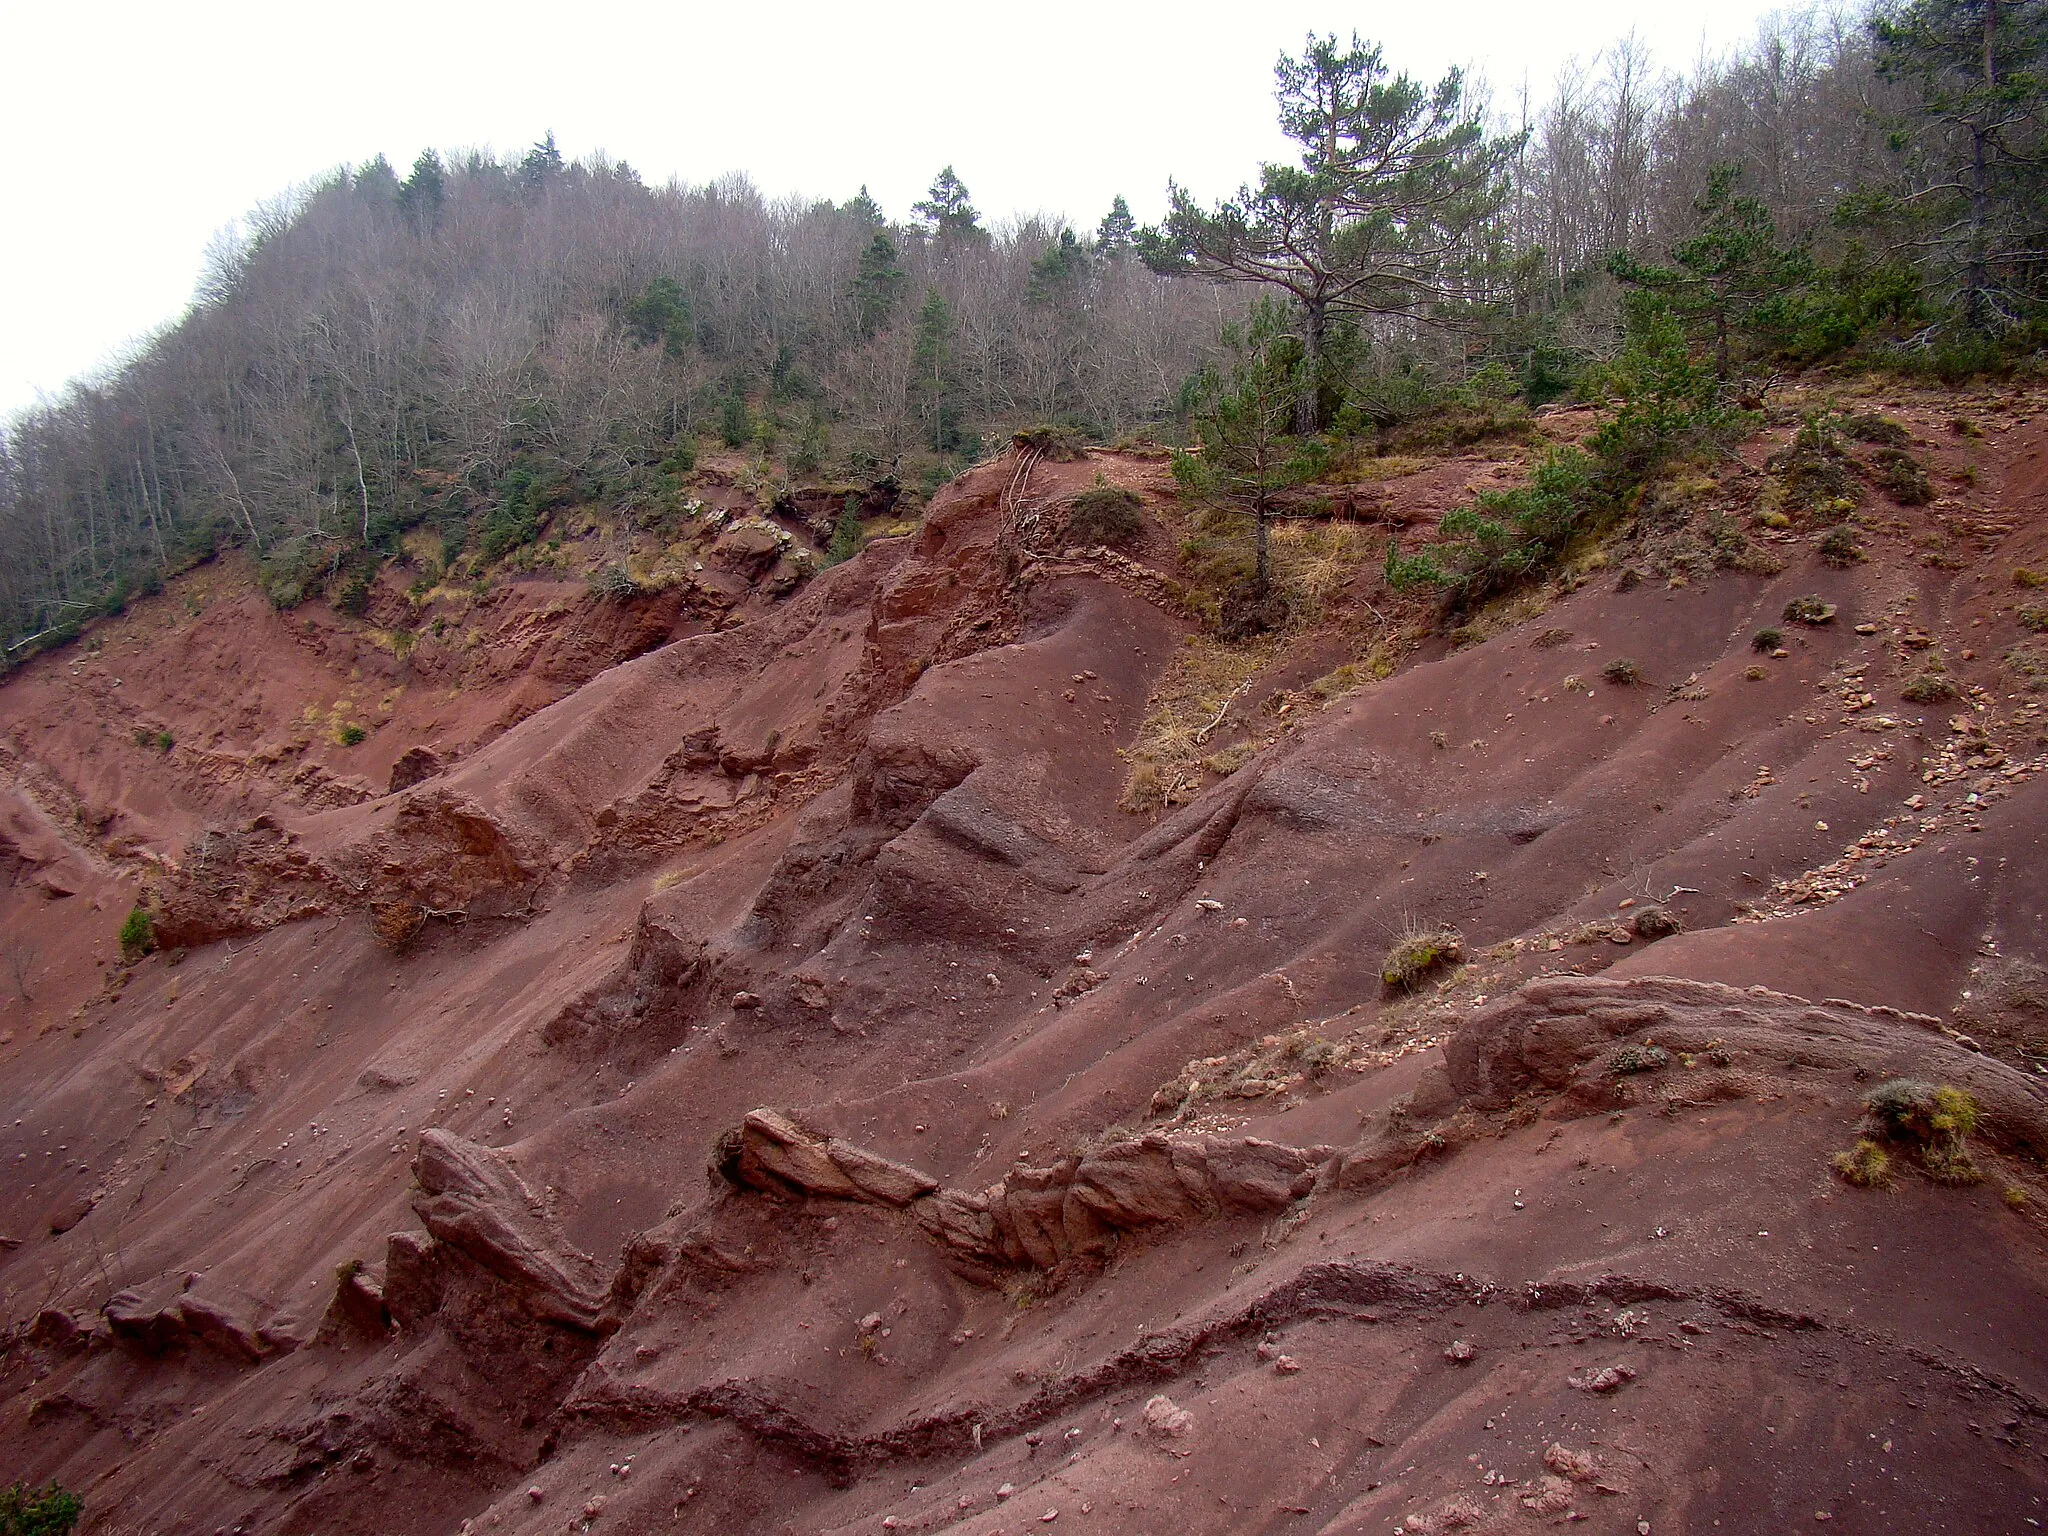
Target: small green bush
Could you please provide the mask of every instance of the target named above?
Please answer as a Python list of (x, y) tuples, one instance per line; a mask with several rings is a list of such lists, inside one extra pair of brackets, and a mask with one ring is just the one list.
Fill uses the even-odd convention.
[(1768, 653), (1783, 647), (1784, 639), (1782, 631), (1775, 627), (1765, 627), (1758, 630), (1753, 637), (1751, 643), (1754, 650), (1761, 653)]
[(866, 542), (866, 535), (861, 518), (862, 500), (858, 493), (848, 492), (831, 537), (823, 553), (822, 563), (826, 568), (842, 563), (860, 553)]
[(118, 934), (118, 941), (124, 958), (131, 963), (154, 949), (153, 920), (147, 908), (137, 904), (124, 920)]
[(81, 1499), (53, 1480), (40, 1492), (28, 1484), (17, 1483), (0, 1491), (0, 1536), (63, 1536), (75, 1527), (83, 1507)]
[(1381, 977), (1387, 988), (1404, 991), (1411, 990), (1429, 975), (1444, 966), (1462, 962), (1464, 955), (1462, 935), (1451, 928), (1433, 930), (1411, 927), (1402, 934), (1388, 951), (1381, 964)]
[(2013, 570), (2013, 580), (2015, 585), (2028, 589), (2037, 589), (2048, 585), (2048, 575), (2023, 567)]
[(1606, 1063), (1608, 1074), (1615, 1076), (1632, 1075), (1660, 1070), (1669, 1064), (1670, 1056), (1666, 1050), (1652, 1044), (1632, 1044), (1620, 1047), (1610, 1054)]
[(1099, 474), (1096, 485), (1076, 497), (1068, 521), (1068, 540), (1074, 544), (1118, 546), (1134, 541), (1143, 531), (1142, 498), (1130, 490), (1111, 485)]
[(351, 747), (358, 745), (368, 738), (368, 733), (365, 728), (352, 722), (341, 725), (336, 734), (340, 746)]
[(1815, 595), (1809, 595), (1796, 598), (1788, 602), (1783, 614), (1784, 620), (1812, 626), (1824, 625), (1833, 621), (1837, 612), (1836, 606)]
[(1609, 683), (1618, 686), (1636, 686), (1644, 682), (1645, 674), (1639, 663), (1627, 658), (1614, 658), (1602, 668), (1602, 676)]
[(2048, 633), (2048, 607), (2030, 607), (2020, 609), (2017, 616), (2022, 627), (2037, 634)]

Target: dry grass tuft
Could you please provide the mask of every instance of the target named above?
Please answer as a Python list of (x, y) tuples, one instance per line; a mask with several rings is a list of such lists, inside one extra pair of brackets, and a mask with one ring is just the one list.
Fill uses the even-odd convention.
[(1148, 703), (1148, 713), (1133, 744), (1122, 753), (1131, 767), (1119, 805), (1125, 811), (1146, 812), (1189, 802), (1201, 789), (1212, 753), (1209, 742), (1230, 704), (1279, 650), (1279, 638), (1268, 636), (1245, 644), (1229, 644), (1207, 634), (1190, 635), (1166, 669)]
[(1462, 936), (1454, 927), (1429, 928), (1412, 922), (1405, 926), (1383, 958), (1380, 969), (1382, 981), (1389, 989), (1410, 991), (1438, 969), (1463, 962), (1465, 954)]

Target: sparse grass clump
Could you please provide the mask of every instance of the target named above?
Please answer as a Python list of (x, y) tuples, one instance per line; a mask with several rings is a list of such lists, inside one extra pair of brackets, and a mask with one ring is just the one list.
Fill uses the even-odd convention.
[(1858, 1188), (1884, 1188), (1891, 1184), (1891, 1160), (1889, 1154), (1878, 1143), (1867, 1138), (1859, 1138), (1851, 1150), (1834, 1153), (1831, 1161), (1835, 1171), (1844, 1181)]
[(1068, 540), (1074, 544), (1116, 546), (1128, 544), (1142, 533), (1142, 499), (1133, 491), (1110, 484), (1099, 474), (1096, 485), (1075, 498), (1068, 520)]
[(1618, 686), (1637, 686), (1644, 682), (1645, 674), (1639, 663), (1627, 658), (1614, 658), (1602, 668), (1602, 676), (1609, 683)]
[(1653, 1044), (1632, 1044), (1620, 1047), (1610, 1054), (1606, 1063), (1608, 1074), (1618, 1077), (1658, 1071), (1669, 1064), (1670, 1056), (1666, 1050)]
[(2048, 585), (2048, 574), (2044, 574), (2025, 567), (2018, 567), (2013, 572), (2014, 585), (2027, 589), (2037, 589)]
[(2030, 692), (2048, 692), (2048, 650), (2036, 642), (2011, 647), (2000, 659), (2012, 670), (2020, 684)]
[(1816, 595), (1808, 595), (1792, 599), (1786, 606), (1783, 616), (1786, 621), (1813, 626), (1823, 625), (1832, 622), (1837, 613), (1837, 607)]
[(1914, 1079), (1895, 1079), (1879, 1085), (1864, 1098), (1871, 1135), (1902, 1147), (1914, 1155), (1929, 1178), (1941, 1184), (1966, 1185), (1981, 1182), (1982, 1176), (1971, 1155), (1966, 1140), (1977, 1128), (1980, 1111), (1975, 1099), (1968, 1091), (1946, 1084), (1937, 1085)]
[(1758, 630), (1752, 638), (1752, 649), (1761, 653), (1769, 653), (1783, 647), (1784, 639), (1782, 631), (1775, 627), (1765, 627)]
[(1381, 963), (1381, 980), (1391, 990), (1410, 991), (1438, 969), (1462, 962), (1464, 955), (1462, 934), (1451, 928), (1427, 929), (1412, 924), (1396, 939)]
[(1210, 743), (1238, 696), (1278, 649), (1272, 640), (1233, 647), (1209, 635), (1196, 635), (1180, 648), (1158, 681), (1136, 739), (1122, 754), (1130, 767), (1119, 808), (1142, 813), (1188, 802), (1204, 786), (1208, 760), (1218, 752)]
[(2048, 607), (2030, 607), (2019, 609), (2017, 617), (2022, 627), (2036, 634), (2048, 634)]

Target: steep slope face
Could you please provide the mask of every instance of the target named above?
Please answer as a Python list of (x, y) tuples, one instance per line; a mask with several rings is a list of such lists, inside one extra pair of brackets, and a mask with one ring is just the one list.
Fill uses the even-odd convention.
[[(1269, 744), (1154, 818), (1121, 811), (1130, 747), (1190, 643), (1162, 530), (1127, 557), (1059, 547), (1060, 507), (1101, 472), (1158, 500), (1166, 480), (1151, 462), (998, 460), (943, 492), (926, 523), (778, 600), (605, 669), (521, 719), (519, 672), (451, 724), (385, 725), (382, 750), (441, 744), (416, 783), (321, 798), (278, 776), (137, 778), (101, 661), (46, 660), (8, 688), (10, 925), (62, 959), (8, 1053), (6, 1460), (81, 1489), (99, 1531), (946, 1529), (1502, 1530), (1580, 1515), (1597, 1530), (1772, 1529), (1821, 1516), (1853, 1528), (1998, 1529), (2043, 1517), (2045, 1104), (2038, 1083), (2048, 742), (2013, 652), (2029, 645), (2012, 569), (2048, 569), (2047, 430), (2026, 401), (1934, 456), (1977, 477), (1968, 505), (1886, 509), (1899, 527), (1846, 569), (1791, 544), (1779, 574), (1584, 582), (1534, 620), (1321, 703), (1302, 683), (1384, 636), (1333, 629), (1275, 653), (1215, 719)], [(1971, 1091), (1978, 1186), (1938, 1184), (1904, 1148), (1889, 1193), (1833, 1178), (1871, 1086), (1903, 1075)], [(1409, 996), (1379, 980), (1393, 937), (1455, 923), (1468, 961)], [(87, 999), (141, 871), (169, 947)], [(1377, 504), (1403, 521), (1485, 470), (1473, 463), (1388, 482)], [(1897, 698), (1930, 649), (1946, 654), (1959, 697), (1930, 709)], [(298, 699), (251, 659), (266, 721)], [(1806, 595), (1835, 606), (1819, 626), (1780, 618)]]

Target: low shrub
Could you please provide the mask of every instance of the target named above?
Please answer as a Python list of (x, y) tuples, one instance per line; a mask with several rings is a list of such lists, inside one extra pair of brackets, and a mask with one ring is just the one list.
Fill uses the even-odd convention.
[(1085, 439), (1079, 431), (1071, 427), (1048, 424), (1041, 424), (1014, 432), (1012, 441), (1020, 451), (1037, 452), (1055, 461), (1076, 461), (1086, 457)]
[(1909, 1150), (1917, 1157), (1924, 1172), (1936, 1182), (1953, 1185), (1975, 1184), (1983, 1178), (1967, 1147), (1967, 1139), (1977, 1128), (1980, 1110), (1973, 1096), (1965, 1090), (1946, 1084), (1937, 1085), (1914, 1079), (1895, 1079), (1877, 1086), (1864, 1100), (1873, 1134)]
[(1931, 705), (1954, 700), (1961, 695), (1953, 681), (1940, 671), (1928, 670), (1913, 677), (1901, 689), (1901, 699), (1918, 704)]
[(1380, 964), (1382, 981), (1389, 989), (1410, 991), (1428, 976), (1443, 967), (1462, 962), (1464, 955), (1462, 935), (1452, 928), (1431, 930), (1412, 926), (1401, 933)]
[(1843, 432), (1858, 441), (1892, 447), (1902, 447), (1911, 441), (1909, 430), (1899, 422), (1875, 413), (1851, 413), (1840, 418), (1840, 425)]
[(2019, 609), (2017, 617), (2022, 627), (2036, 634), (2048, 633), (2048, 607), (2030, 607)]
[(1652, 905), (1638, 909), (1631, 919), (1629, 926), (1636, 937), (1647, 942), (1678, 934), (1682, 929), (1682, 924), (1677, 916), (1664, 907)]
[(1846, 525), (1838, 525), (1823, 535), (1817, 543), (1817, 551), (1824, 563), (1837, 568), (1848, 568), (1864, 559), (1864, 552), (1853, 531)]
[(2013, 580), (2015, 585), (2029, 589), (2037, 589), (2048, 585), (2048, 575), (2020, 566), (2013, 571)]
[(119, 929), (118, 940), (124, 959), (130, 963), (140, 959), (154, 948), (153, 921), (150, 913), (146, 907), (139, 905), (132, 908)]
[(1606, 1069), (1611, 1076), (1622, 1076), (1639, 1074), (1659, 1070), (1669, 1065), (1670, 1055), (1666, 1050), (1653, 1044), (1632, 1044), (1620, 1046), (1607, 1057)]
[(612, 563), (593, 570), (586, 581), (593, 595), (601, 600), (622, 601), (632, 597), (637, 590), (630, 574), (622, 564)]
[(1788, 602), (1783, 614), (1784, 620), (1817, 627), (1832, 622), (1838, 612), (1836, 606), (1815, 595), (1809, 595), (1796, 598)]
[(1870, 468), (1873, 481), (1899, 504), (1905, 506), (1925, 506), (1933, 500), (1933, 485), (1923, 465), (1910, 454), (1896, 448), (1886, 448), (1871, 455)]
[(1609, 683), (1618, 686), (1636, 686), (1644, 682), (1645, 674), (1639, 663), (1627, 658), (1614, 658), (1602, 668), (1602, 676)]
[(1071, 544), (1119, 546), (1135, 540), (1143, 531), (1142, 498), (1130, 490), (1110, 484), (1099, 474), (1096, 484), (1075, 498), (1068, 518), (1067, 535)]
[(1825, 411), (1807, 415), (1790, 445), (1767, 458), (1766, 466), (1775, 478), (1777, 492), (1784, 506), (1837, 515), (1853, 508), (1857, 492), (1854, 476), (1855, 464), (1841, 444), (1841, 417)]
[(1752, 649), (1761, 653), (1768, 653), (1783, 647), (1784, 639), (1782, 631), (1775, 627), (1765, 627), (1758, 630), (1752, 638)]
[(83, 1508), (82, 1500), (53, 1480), (41, 1490), (22, 1482), (0, 1490), (0, 1536), (64, 1536), (75, 1527)]
[(352, 747), (360, 744), (367, 739), (369, 733), (363, 726), (349, 721), (340, 726), (336, 732), (336, 742), (343, 747)]

